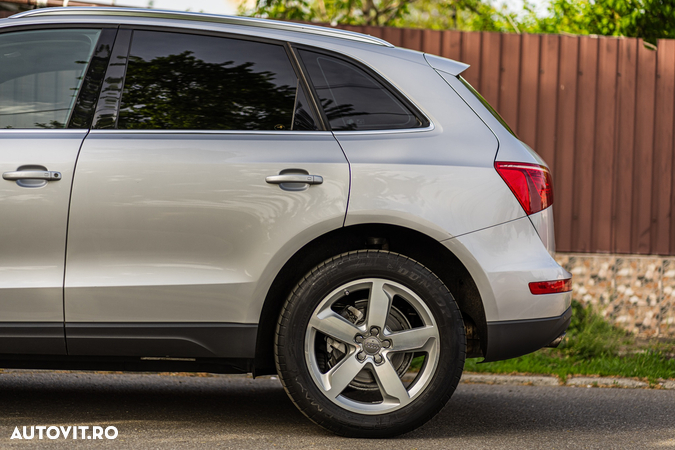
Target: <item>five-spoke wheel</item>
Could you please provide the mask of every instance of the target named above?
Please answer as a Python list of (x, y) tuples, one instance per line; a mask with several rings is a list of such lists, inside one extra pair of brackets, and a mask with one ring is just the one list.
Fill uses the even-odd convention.
[[(345, 409), (362, 414), (379, 414), (396, 410), (409, 404), (426, 386), (431, 379), (438, 362), (439, 333), (432, 314), (422, 300), (410, 289), (397, 282), (379, 278), (368, 278), (345, 283), (326, 296), (313, 313), (308, 325), (305, 340), (306, 364), (315, 382), (329, 399)], [(408, 380), (401, 379), (410, 367), (400, 367), (403, 360), (409, 365), (415, 353), (421, 353), (424, 364), (416, 374)], [(324, 353), (341, 352), (332, 364), (327, 364)], [(408, 311), (408, 317), (415, 315), (417, 327), (412, 327), (401, 310)], [(368, 377), (374, 381), (369, 389), (365, 389), (361, 380)], [(381, 401), (372, 401), (374, 390), (379, 390)], [(402, 324), (397, 319), (400, 315), (406, 321)], [(392, 304), (395, 298), (397, 305)]]
[(459, 381), (465, 357), (465, 335), (462, 317), (451, 294), (441, 280), (424, 266), (404, 256), (384, 251), (360, 251), (341, 255), (320, 265), (301, 281), (289, 297), (280, 315), (275, 342), (275, 353), (279, 375), (288, 394), (305, 415), (317, 423), (339, 434), (366, 437), (380, 437), (396, 435), (410, 430), (427, 421), (446, 403)]

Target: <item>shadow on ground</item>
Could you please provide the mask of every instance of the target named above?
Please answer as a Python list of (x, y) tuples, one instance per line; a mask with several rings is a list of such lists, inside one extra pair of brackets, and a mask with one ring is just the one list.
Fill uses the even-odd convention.
[[(146, 374), (108, 374), (11, 371), (0, 375), (0, 393), (3, 412), (0, 416), (0, 426), (8, 438), (15, 425), (45, 425), (115, 424), (130, 442), (138, 435), (150, 440), (191, 443), (228, 440), (232, 445), (248, 441), (255, 448), (271, 445), (294, 447), (330, 447), (349, 448), (363, 441), (338, 439), (312, 424), (294, 407), (276, 379), (267, 378), (255, 380), (241, 376), (181, 376)], [(446, 407), (425, 426), (390, 443), (409, 448), (426, 444), (445, 447), (444, 443), (465, 444), (469, 449), (471, 442), (481, 442), (481, 446), (499, 445), (502, 440), (527, 444), (531, 438), (579, 435), (595, 436), (599, 445), (620, 435), (649, 437), (649, 430), (675, 438), (675, 391), (517, 386), (494, 386), (462, 384)]]

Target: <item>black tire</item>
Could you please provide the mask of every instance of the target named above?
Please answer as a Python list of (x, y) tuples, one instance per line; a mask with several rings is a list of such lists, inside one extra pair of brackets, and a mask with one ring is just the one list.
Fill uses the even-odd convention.
[[(282, 309), (277, 325), (275, 339), (275, 361), (280, 380), (293, 403), (313, 422), (339, 435), (354, 437), (377, 438), (396, 436), (412, 430), (427, 422), (441, 410), (453, 393), (460, 379), (466, 355), (466, 337), (462, 316), (452, 295), (442, 281), (423, 265), (402, 255), (386, 251), (365, 250), (339, 255), (317, 266), (296, 285)], [(401, 377), (406, 361), (421, 353), (424, 361), (416, 380), (400, 391), (391, 374)], [(415, 347), (403, 338), (402, 331), (416, 331), (419, 337), (423, 331), (432, 337), (414, 340), (419, 343), (428, 338), (423, 347)], [(349, 289), (343, 286), (355, 286), (354, 299), (367, 294), (365, 310), (344, 304), (351, 302)], [(348, 324), (367, 331), (350, 342), (346, 338), (352, 330), (340, 322), (338, 314), (349, 319)], [(334, 323), (345, 329), (343, 340), (322, 331)], [(339, 394), (335, 394), (355, 370), (358, 374)], [(385, 325), (381, 329), (371, 323), (382, 323), (382, 314), (377, 311), (386, 311)], [(331, 382), (324, 385), (320, 374), (332, 375)], [(335, 354), (343, 356), (329, 367), (331, 358), (336, 359)], [(353, 305), (363, 305), (363, 300), (354, 300)], [(334, 347), (324, 346), (324, 341), (334, 343)], [(392, 306), (382, 309), (388, 299)], [(415, 348), (422, 352), (415, 353), (407, 348)]]

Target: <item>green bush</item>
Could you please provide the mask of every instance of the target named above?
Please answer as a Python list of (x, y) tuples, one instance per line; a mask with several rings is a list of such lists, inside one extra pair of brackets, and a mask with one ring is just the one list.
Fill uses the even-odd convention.
[(583, 358), (591, 358), (613, 356), (618, 356), (619, 347), (630, 343), (630, 339), (626, 332), (609, 323), (599, 314), (594, 311), (591, 306), (584, 307), (581, 303), (576, 300), (571, 303), (573, 312), (571, 322), (567, 331), (568, 335), (567, 340), (560, 350), (564, 354), (570, 356), (577, 356)]

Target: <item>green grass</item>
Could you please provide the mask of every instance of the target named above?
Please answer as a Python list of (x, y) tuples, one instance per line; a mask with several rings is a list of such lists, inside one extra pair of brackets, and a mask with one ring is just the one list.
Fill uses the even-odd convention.
[(675, 343), (659, 343), (653, 342), (641, 343), (633, 336), (605, 321), (603, 317), (596, 313), (589, 307), (585, 308), (575, 301), (573, 305), (573, 315), (566, 342), (559, 349), (543, 349), (531, 354), (509, 360), (480, 364), (481, 358), (466, 360), (465, 371), (472, 372), (507, 373), (552, 374), (558, 375), (563, 381), (570, 375), (590, 375), (632, 377), (647, 379), (653, 383), (659, 379), (675, 379)]

